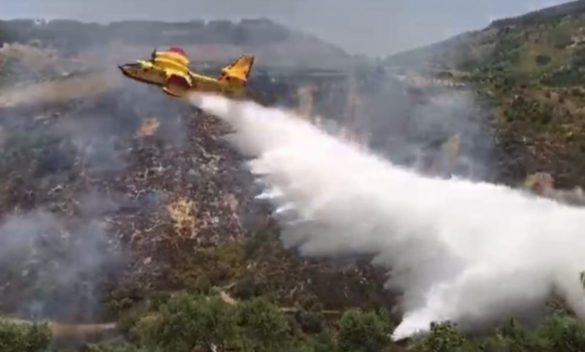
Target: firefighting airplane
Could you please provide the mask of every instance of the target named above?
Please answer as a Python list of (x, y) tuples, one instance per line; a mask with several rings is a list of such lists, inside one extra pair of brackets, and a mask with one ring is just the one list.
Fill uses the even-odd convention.
[(118, 67), (125, 76), (138, 81), (159, 86), (167, 94), (174, 97), (183, 97), (191, 91), (219, 93), (234, 98), (238, 98), (244, 96), (247, 81), (254, 63), (255, 56), (243, 55), (221, 70), (219, 77), (215, 78), (192, 72), (189, 67), (189, 58), (182, 48), (171, 48), (165, 51), (153, 50), (150, 60), (138, 60)]

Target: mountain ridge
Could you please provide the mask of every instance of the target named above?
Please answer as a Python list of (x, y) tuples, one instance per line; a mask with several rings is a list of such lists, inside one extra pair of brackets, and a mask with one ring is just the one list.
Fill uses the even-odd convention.
[(508, 157), (504, 164), (505, 174), (504, 179), (517, 183), (529, 173), (544, 170), (552, 174), (558, 187), (585, 187), (585, 179), (581, 171), (585, 166), (582, 156), (584, 128), (581, 122), (585, 117), (584, 85), (585, 81), (585, 1), (574, 1), (531, 12), (521, 16), (499, 20), (480, 30), (466, 32), (445, 41), (387, 58), (385, 64), (409, 70), (424, 71), (431, 75), (439, 74), (465, 81), (477, 94), (489, 99), (493, 106), (491, 121), (500, 147)]
[(526, 26), (535, 25), (542, 25), (548, 21), (557, 20), (564, 17), (579, 15), (585, 13), (585, 1), (581, 0), (577, 0), (532, 11), (522, 15), (497, 19), (493, 21), (485, 27), (460, 33), (451, 37), (431, 44), (425, 45), (387, 56), (384, 62), (388, 65), (395, 65), (418, 66), (428, 64), (428, 61), (449, 51), (456, 50), (458, 46), (483, 34), (495, 31), (506, 31), (511, 29), (509, 27), (521, 25)]
[(187, 49), (188, 54), (203, 56), (203, 60), (225, 60), (242, 51), (255, 53), (259, 63), (269, 62), (273, 65), (292, 66), (342, 67), (350, 65), (358, 60), (355, 56), (348, 54), (344, 49), (322, 40), (317, 37), (285, 26), (267, 18), (247, 18), (237, 22), (226, 20), (197, 20), (178, 22), (139, 20), (115, 21), (103, 24), (66, 19), (43, 20), (35, 19), (22, 19), (0, 20), (0, 45), (17, 42), (30, 43), (50, 47), (72, 54), (82, 51), (109, 50), (114, 43), (127, 47), (137, 47), (136, 52), (147, 50), (146, 55), (155, 47), (174, 46), (192, 47), (192, 51)]

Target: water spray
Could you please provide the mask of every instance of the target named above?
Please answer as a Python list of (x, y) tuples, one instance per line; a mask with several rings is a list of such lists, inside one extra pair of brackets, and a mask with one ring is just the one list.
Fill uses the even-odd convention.
[(253, 159), (248, 164), (252, 173), (262, 180), (266, 188), (261, 197), (268, 199), (275, 205), (284, 228), (280, 237), (286, 248), (297, 248), (304, 256), (372, 255), (374, 264), (387, 268), (389, 272), (388, 286), (404, 292), (400, 305), (405, 315), (393, 334), (395, 341), (429, 331), (431, 322), (453, 321), (465, 329), (474, 329), (501, 319), (518, 316), (542, 307), (553, 292), (559, 294), (580, 317), (585, 317), (585, 302), (579, 275), (585, 266), (585, 210), (564, 205), (500, 185), (454, 178), (444, 179), (423, 176), (407, 168), (397, 166), (361, 148), (330, 135), (289, 111), (263, 107), (252, 102), (235, 102), (220, 96), (194, 95), (191, 99), (195, 105), (231, 124), (236, 131), (227, 138), (239, 151)]

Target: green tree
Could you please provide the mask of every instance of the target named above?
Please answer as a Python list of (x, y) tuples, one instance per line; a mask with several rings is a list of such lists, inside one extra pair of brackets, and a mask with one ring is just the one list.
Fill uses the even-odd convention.
[(312, 339), (312, 350), (315, 352), (332, 352), (336, 351), (335, 343), (330, 333), (326, 331), (322, 331), (321, 333), (316, 336)]
[(218, 296), (202, 296), (195, 294), (181, 293), (170, 298), (168, 302), (161, 305), (153, 312), (144, 315), (133, 325), (131, 332), (141, 346), (167, 351), (180, 352), (210, 352), (216, 349), (220, 351), (232, 350), (261, 352), (266, 351), (289, 351), (299, 340), (295, 341), (291, 333), (291, 329), (286, 316), (273, 305), (264, 299), (259, 298), (236, 305), (227, 304)]
[(542, 329), (542, 333), (546, 338), (548, 344), (551, 351), (575, 352), (580, 351), (585, 351), (585, 324), (572, 317), (568, 316), (555, 315), (547, 320)]
[(292, 342), (291, 329), (285, 316), (273, 305), (263, 298), (258, 298), (241, 304), (238, 316), (238, 324), (242, 332), (244, 347), (244, 351), (253, 351), (258, 352), (267, 351), (282, 351), (288, 349)]
[(345, 312), (339, 322), (340, 329), (338, 339), (340, 351), (345, 352), (378, 352), (389, 343), (389, 339), (388, 335), (390, 328), (388, 321), (372, 311), (364, 312), (360, 309), (352, 309)]
[(465, 344), (465, 339), (457, 329), (453, 323), (449, 322), (444, 322), (440, 323), (431, 323), (431, 332), (427, 337), (416, 345), (415, 352), (451, 352), (460, 351)]
[(315, 309), (309, 310), (301, 309), (295, 313), (295, 319), (298, 324), (303, 332), (309, 334), (318, 334), (322, 332), (323, 328), (323, 320), (324, 318), (322, 313), (316, 305)]
[(48, 347), (51, 341), (51, 332), (48, 326), (43, 324), (14, 323), (0, 320), (0, 351), (5, 352), (44, 352)]
[(545, 340), (535, 332), (527, 329), (513, 319), (510, 322), (499, 329), (498, 334), (507, 346), (507, 350), (514, 352), (522, 352), (545, 351)]
[(237, 343), (236, 308), (223, 302), (220, 298), (215, 296), (209, 297), (181, 293), (170, 299), (168, 303), (161, 306), (158, 313), (146, 316), (138, 322), (135, 330), (141, 342), (148, 347), (156, 347), (177, 352), (212, 351), (214, 347), (223, 350)]

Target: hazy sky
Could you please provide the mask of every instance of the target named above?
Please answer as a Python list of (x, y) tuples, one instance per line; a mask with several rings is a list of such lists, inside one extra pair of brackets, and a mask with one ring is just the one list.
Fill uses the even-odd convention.
[(130, 18), (172, 20), (255, 17), (268, 17), (290, 26), (318, 36), (323, 39), (341, 46), (349, 52), (373, 55), (385, 55), (440, 40), (470, 29), (479, 29), (489, 24), (491, 19), (517, 15), (543, 7), (565, 2), (561, 0), (163, 0), (2, 0), (1, 18), (29, 17), (44, 18), (72, 18), (104, 22)]

